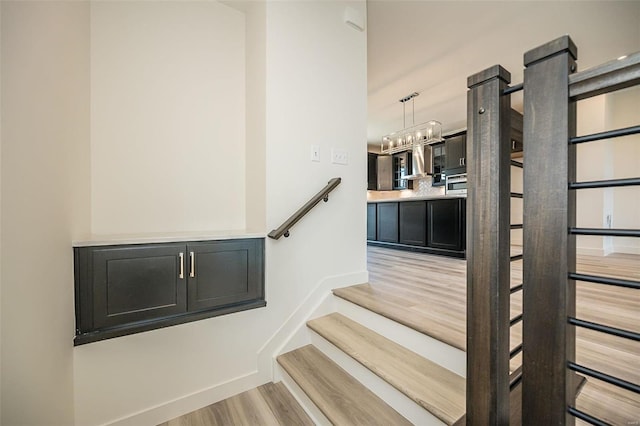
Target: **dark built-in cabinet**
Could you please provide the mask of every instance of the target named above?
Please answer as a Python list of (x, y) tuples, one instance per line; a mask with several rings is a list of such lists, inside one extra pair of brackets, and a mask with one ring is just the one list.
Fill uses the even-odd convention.
[(78, 247), (74, 248), (76, 315), (76, 345), (168, 326), (266, 305), (264, 298), (264, 238), (195, 242)]
[(377, 205), (369, 203), (367, 205), (367, 240), (377, 240)]
[(445, 141), (446, 153), (446, 159), (445, 172), (447, 176), (466, 172), (466, 133), (447, 137)]
[(428, 245), (433, 248), (443, 249), (447, 250), (460, 251), (464, 249), (465, 231), (465, 215), (462, 210), (464, 206), (464, 199), (443, 199), (441, 200), (430, 201), (426, 202), (428, 214), (428, 228), (427, 232), (428, 238)]
[(408, 201), (399, 203), (399, 243), (418, 246), (427, 246), (427, 213), (425, 201), (416, 201), (412, 202)]
[(383, 242), (398, 243), (398, 236), (399, 232), (398, 225), (398, 221), (399, 217), (398, 212), (398, 203), (396, 202), (377, 203), (377, 240)]
[(367, 154), (368, 163), (367, 170), (368, 175), (367, 184), (367, 190), (378, 190), (378, 183), (377, 164), (378, 154), (369, 152)]
[[(456, 257), (465, 257), (466, 241), (465, 229), (466, 225), (466, 199), (454, 197), (444, 198), (437, 199), (390, 202), (372, 202), (367, 205), (367, 234), (368, 244)], [(375, 225), (376, 235), (371, 231)]]

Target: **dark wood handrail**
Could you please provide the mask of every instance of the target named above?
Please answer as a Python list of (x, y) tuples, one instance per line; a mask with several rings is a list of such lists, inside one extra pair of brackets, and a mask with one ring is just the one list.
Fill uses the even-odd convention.
[(341, 182), (341, 178), (337, 177), (330, 180), (326, 186), (292, 215), (279, 227), (271, 231), (268, 235), (268, 237), (276, 240), (284, 236), (285, 238), (289, 236), (289, 230), (322, 200), (326, 202), (329, 200), (328, 194), (336, 188)]
[(640, 84), (640, 52), (636, 52), (625, 57), (620, 58), (569, 76), (569, 96), (574, 99), (579, 100)]

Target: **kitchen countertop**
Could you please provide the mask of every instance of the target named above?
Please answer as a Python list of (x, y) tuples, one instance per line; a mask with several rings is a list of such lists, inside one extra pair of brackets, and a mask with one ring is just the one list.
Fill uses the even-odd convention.
[(443, 199), (449, 199), (466, 198), (466, 195), (430, 195), (428, 196), (407, 197), (403, 198), (391, 198), (371, 200), (367, 200), (367, 203), (374, 203), (395, 202), (418, 201), (432, 200)]
[(233, 230), (231, 231), (202, 231), (198, 232), (194, 231), (180, 232), (128, 234), (100, 235), (91, 235), (84, 239), (76, 240), (72, 242), (73, 247), (103, 246), (112, 245), (137, 244), (179, 242), (202, 241), (253, 238), (265, 238), (267, 233), (261, 232), (251, 232), (244, 230)]

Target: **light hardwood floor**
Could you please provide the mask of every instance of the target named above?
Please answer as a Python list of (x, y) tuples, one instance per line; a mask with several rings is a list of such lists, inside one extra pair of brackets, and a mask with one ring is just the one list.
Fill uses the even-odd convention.
[[(431, 335), (463, 350), (466, 345), (466, 262), (463, 260), (375, 247), (368, 247), (369, 283), (333, 291), (338, 295), (426, 334)], [(577, 318), (635, 331), (640, 330), (640, 297), (635, 290), (578, 282), (577, 287)], [(640, 342), (604, 335), (590, 330), (577, 329), (577, 362), (584, 365), (635, 383), (640, 383)], [(287, 423), (277, 422), (269, 412), (268, 403), (260, 402), (261, 395), (255, 389), (164, 424), (163, 426), (192, 426), (226, 424), (232, 425), (257, 424), (308, 424), (303, 415), (292, 408), (301, 421), (285, 416)], [(578, 408), (616, 425), (626, 426), (640, 422), (640, 396), (593, 379), (588, 379), (577, 401)], [(604, 258), (595, 256), (578, 256), (578, 272), (640, 280), (640, 256), (624, 255), (611, 255)], [(512, 286), (522, 281), (522, 261), (512, 263)], [(512, 296), (511, 309), (512, 317), (521, 311), (521, 292)], [(510, 346), (514, 347), (521, 342), (521, 326), (512, 329)], [(266, 419), (257, 420), (253, 411), (267, 413)], [(514, 370), (521, 362), (520, 357), (516, 357), (511, 365)], [(286, 406), (288, 399), (279, 396), (280, 406)], [(578, 420), (579, 425), (587, 424)]]
[(285, 426), (292, 425), (310, 426), (314, 424), (282, 383), (269, 383), (211, 405), (164, 423), (158, 426), (216, 426), (243, 425)]
[[(369, 246), (368, 253), (369, 283), (343, 290), (360, 299), (362, 305), (411, 327), (463, 349), (466, 344), (466, 262), (462, 260)], [(577, 282), (577, 318), (635, 331), (640, 330), (640, 296), (636, 290)], [(640, 343), (578, 328), (576, 362), (635, 383), (640, 383)], [(577, 407), (617, 425), (637, 424), (640, 419), (640, 396), (611, 386), (590, 378), (578, 398)], [(577, 272), (640, 280), (640, 256), (615, 254), (606, 257), (578, 256)], [(512, 286), (522, 282), (522, 260), (512, 265)], [(512, 316), (522, 311), (521, 292), (513, 295), (511, 305)], [(521, 343), (521, 327), (515, 327), (511, 334), (511, 348)], [(512, 369), (521, 363), (520, 356), (513, 361)]]

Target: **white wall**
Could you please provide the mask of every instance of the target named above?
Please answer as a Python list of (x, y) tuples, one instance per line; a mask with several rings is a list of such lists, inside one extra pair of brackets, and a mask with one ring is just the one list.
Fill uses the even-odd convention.
[(245, 29), (244, 14), (213, 1), (179, 2), (112, 2), (102, 1), (91, 4), (91, 122), (92, 232), (96, 234), (245, 229)]
[[(606, 120), (608, 128), (614, 129), (633, 126), (640, 124), (640, 87), (636, 87), (606, 95), (607, 115)], [(610, 140), (608, 160), (611, 162), (612, 178), (618, 178), (640, 177), (640, 135), (634, 135)], [(609, 191), (609, 200), (613, 228), (640, 229), (640, 193), (638, 187), (628, 187), (624, 188), (614, 188)], [(618, 237), (612, 239), (611, 243), (613, 252), (623, 253), (640, 254), (640, 242), (638, 238), (626, 238)]]
[[(366, 143), (366, 33), (360, 33), (344, 24), (342, 18), (345, 6), (344, 2), (272, 2), (267, 7), (267, 222), (268, 228), (275, 228), (333, 177), (342, 177), (342, 184), (330, 195), (328, 204), (322, 203), (292, 229), (290, 238), (279, 241), (268, 241), (267, 252), (268, 270), (268, 299), (280, 309), (292, 308), (309, 290), (311, 285), (327, 275), (337, 275), (366, 268), (365, 231), (366, 179), (364, 150)], [(349, 166), (330, 164), (331, 148), (345, 149), (349, 155)], [(311, 144), (320, 146), (320, 162), (311, 162)], [(365, 2), (353, 2), (353, 6), (365, 16)]]
[(73, 366), (74, 308), (71, 240), (79, 233), (87, 232), (89, 225), (89, 147), (89, 4), (84, 2), (18, 2), (2, 1), (2, 12), (2, 86), (1, 111), (2, 125), (2, 272), (2, 420), (3, 425), (72, 425), (74, 421), (73, 400)]
[[(249, 222), (276, 227), (334, 176), (341, 176), (344, 182), (332, 195), (328, 204), (323, 203), (293, 229), (289, 239), (267, 242), (266, 287), (268, 307), (81, 346), (74, 349), (76, 425), (91, 425), (117, 421), (121, 424), (157, 423), (271, 379), (270, 365), (258, 367), (258, 357), (290, 315), (318, 285), (354, 275), (366, 276), (365, 247), (365, 162), (361, 152), (366, 136), (366, 34), (355, 31), (343, 23), (344, 2), (276, 3), (245, 5), (246, 23), (255, 22), (254, 33), (247, 31), (248, 50), (262, 56), (266, 73), (247, 76), (247, 86), (255, 89), (247, 99), (257, 98), (256, 109), (247, 115), (247, 132), (259, 133), (261, 124), (267, 129), (261, 140), (246, 142), (256, 156), (247, 155), (247, 166), (253, 161), (259, 165), (247, 173), (247, 206), (250, 192), (267, 201), (266, 218), (255, 215)], [(330, 146), (346, 149), (352, 155), (348, 166), (331, 165), (328, 160)], [(321, 145), (322, 162), (310, 163), (311, 143)], [(268, 111), (265, 123), (259, 104), (261, 95)], [(353, 4), (366, 17), (365, 2)], [(259, 152), (266, 152), (266, 169), (260, 156)], [(250, 58), (248, 62), (260, 64), (260, 58)]]

